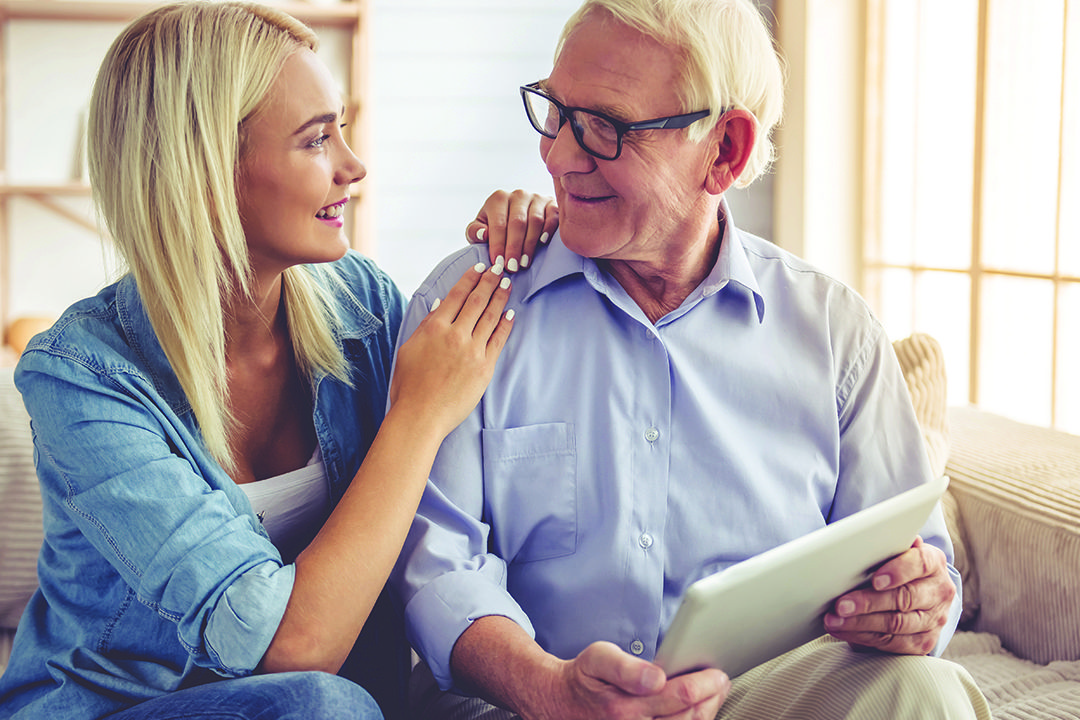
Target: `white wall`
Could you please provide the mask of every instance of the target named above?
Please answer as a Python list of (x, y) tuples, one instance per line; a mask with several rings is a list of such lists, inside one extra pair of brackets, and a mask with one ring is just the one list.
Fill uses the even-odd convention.
[(773, 240), (857, 289), (861, 283), (863, 86), (865, 74), (865, 0), (776, 0), (779, 40), (789, 61), (785, 118), (777, 139), (781, 161), (777, 163), (774, 218), (776, 225)]
[(374, 0), (372, 102), (373, 157), (367, 162), (375, 200), (376, 260), (394, 277), (405, 293), (411, 294), (439, 259), (464, 243), (464, 228), (493, 189), (523, 188), (551, 195), (551, 181), (538, 157), (538, 135), (527, 122), (517, 87), (547, 76), (561, 24), (578, 5), (580, 0)]

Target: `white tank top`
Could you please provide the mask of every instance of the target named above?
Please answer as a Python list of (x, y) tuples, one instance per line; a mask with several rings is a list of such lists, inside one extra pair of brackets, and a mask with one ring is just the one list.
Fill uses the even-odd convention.
[(315, 452), (305, 467), (270, 478), (240, 485), (248, 497), (257, 515), (285, 563), (292, 563), (298, 554), (309, 544), (330, 514), (330, 498), (329, 485), (320, 450), (317, 446)]

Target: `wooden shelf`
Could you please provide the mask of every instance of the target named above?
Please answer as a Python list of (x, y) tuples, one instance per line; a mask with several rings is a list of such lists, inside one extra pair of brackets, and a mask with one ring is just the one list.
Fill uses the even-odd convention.
[(74, 182), (64, 183), (44, 183), (20, 184), (0, 183), (0, 195), (11, 196), (34, 195), (59, 196), (89, 196), (91, 191), (88, 184)]
[[(127, 21), (163, 3), (139, 1), (126, 2), (122, 0), (107, 2), (96, 0), (0, 0), (0, 15), (7, 19), (21, 19)], [(326, 4), (294, 1), (276, 2), (269, 0), (266, 4), (282, 10), (307, 23), (321, 25), (346, 26), (355, 25), (361, 14), (360, 4), (356, 2), (343, 2)]]

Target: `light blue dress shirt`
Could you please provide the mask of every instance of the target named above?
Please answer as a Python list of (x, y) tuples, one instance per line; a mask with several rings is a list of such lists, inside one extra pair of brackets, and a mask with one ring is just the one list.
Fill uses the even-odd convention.
[[(679, 308), (653, 323), (598, 263), (568, 251), (557, 234), (526, 272), (514, 274), (510, 305), (518, 315), (486, 395), (473, 413), (443, 444), (393, 579), (405, 602), (409, 636), (443, 689), (453, 686), (449, 663), (452, 646), (473, 620), (486, 615), (506, 615), (531, 633), (546, 651), (570, 659), (593, 641), (605, 640), (651, 660), (688, 584), (930, 479), (931, 469), (899, 366), (883, 328), (853, 291), (776, 246), (735, 228), (725, 205), (727, 221), (718, 259), (710, 274)], [(469, 266), (486, 259), (486, 245), (460, 250), (439, 265), (417, 291), (407, 310), (401, 338), (410, 336), (436, 297), (442, 297)], [(922, 530), (923, 538), (953, 556), (940, 508)], [(959, 616), (959, 597), (938, 648), (944, 649)], [(949, 566), (959, 591), (960, 576)]]
[[(14, 374), (32, 420), (37, 471), (43, 494), (45, 542), (38, 561), (40, 585), (21, 618), (8, 668), (0, 679), (0, 718), (98, 718), (163, 694), (224, 677), (241, 677), (253, 673), (276, 632), (293, 587), (295, 566), (286, 564), (257, 519), (246, 496), (207, 451), (193, 413), (150, 323), (131, 275), (69, 308), (51, 329), (32, 339)], [(395, 341), (405, 302), (392, 281), (369, 260), (352, 251), (318, 275), (341, 320), (338, 336), (354, 380), (352, 386), (327, 376), (317, 378), (312, 396), (314, 425), (334, 504), (341, 498), (360, 465), (383, 419)], [(407, 662), (403, 631), (394, 625), (388, 594), (361, 642), (372, 650), (371, 665), (391, 672), (378, 680), (367, 666), (355, 669), (359, 680), (371, 679), (371, 693), (396, 701), (395, 654)]]

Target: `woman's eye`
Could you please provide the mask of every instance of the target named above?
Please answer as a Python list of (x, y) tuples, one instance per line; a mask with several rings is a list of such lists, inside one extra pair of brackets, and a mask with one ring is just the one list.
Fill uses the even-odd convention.
[(309, 145), (310, 147), (321, 148), (323, 143), (331, 136), (324, 134), (313, 140)]

